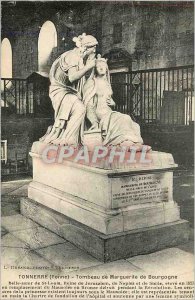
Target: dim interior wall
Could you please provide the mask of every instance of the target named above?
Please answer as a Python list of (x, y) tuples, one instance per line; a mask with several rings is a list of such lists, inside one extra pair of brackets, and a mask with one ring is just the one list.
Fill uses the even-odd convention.
[[(194, 41), (193, 43), (194, 21), (193, 8), (177, 6), (173, 7), (169, 6), (164, 3), (164, 8), (156, 3), (149, 6), (131, 6), (127, 4), (123, 6), (115, 6), (111, 4), (107, 6), (104, 12), (102, 25), (103, 29), (102, 43), (103, 53), (106, 53), (114, 47), (122, 48), (128, 51), (133, 56), (133, 69), (137, 70), (142, 69), (159, 68), (186, 65), (194, 63), (193, 55), (194, 49), (193, 50)], [(122, 22), (122, 43), (114, 45), (112, 36), (113, 34), (113, 25)]]
[(151, 145), (153, 150), (161, 151), (165, 152), (172, 153), (175, 161), (179, 166), (179, 167), (183, 167), (188, 168), (193, 167), (194, 163), (194, 124), (192, 121), (192, 124), (188, 126), (178, 126), (174, 127), (166, 126), (141, 126), (141, 131), (143, 139), (145, 144)]
[[(97, 2), (90, 5), (86, 1), (86, 5), (81, 6), (77, 5), (73, 9), (53, 7), (45, 11), (41, 10), (36, 13), (25, 7), (25, 11), (15, 9), (15, 19), (11, 18), (9, 12), (4, 18), (2, 36), (9, 38), (13, 51), (13, 77), (27, 78), (32, 72), (38, 71), (38, 41), (39, 33), (43, 24), (48, 20), (52, 21), (56, 27), (58, 39), (58, 45), (51, 57), (50, 66), (55, 58), (63, 52), (73, 47), (72, 37), (84, 32), (96, 35), (100, 41), (102, 54), (108, 53), (113, 48), (121, 48), (127, 51), (132, 55), (133, 61), (133, 69), (139, 69), (158, 68), (193, 64), (193, 29), (194, 17), (193, 4), (191, 1), (191, 6), (181, 6), (178, 2), (176, 6), (172, 6), (168, 3), (164, 2), (163, 6), (156, 3), (145, 6), (136, 2), (122, 3), (124, 4), (111, 2), (105, 3)], [(113, 26), (118, 23), (122, 23), (122, 42), (118, 44), (113, 44)]]
[[(21, 32), (19, 37), (15, 38), (11, 38), (11, 42), (13, 51), (13, 78), (26, 78), (34, 72), (39, 72), (38, 63), (38, 43), (39, 35), (41, 27), (48, 19), (44, 19), (38, 23), (38, 22), (26, 28), (25, 32)], [(49, 69), (53, 62), (57, 57), (57, 56), (63, 52), (64, 46), (64, 41), (63, 41), (60, 33), (66, 32), (66, 25), (61, 26), (61, 24), (57, 24), (56, 28), (57, 32), (58, 41), (58, 45), (57, 49), (53, 49), (49, 62)], [(50, 20), (56, 25), (55, 18)]]
[[(24, 15), (23, 17), (23, 13), (20, 9), (18, 12), (18, 17), (21, 16), (20, 20), (17, 24), (17, 17), (15, 23), (11, 22), (9, 23), (9, 18), (6, 19), (7, 24), (4, 24), (4, 29), (2, 32), (2, 38), (7, 37), (10, 41), (12, 47), (13, 57), (13, 78), (26, 78), (34, 72), (39, 72), (38, 63), (38, 46), (39, 34), (43, 24), (47, 21), (51, 21), (55, 26), (57, 33), (57, 47), (52, 50), (51, 56), (49, 60), (49, 69), (53, 62), (59, 55), (65, 51), (70, 49), (73, 45), (72, 38), (70, 35), (70, 28), (74, 36), (74, 31), (73, 26), (70, 22), (66, 12), (63, 13), (63, 15), (56, 12), (50, 16), (44, 16), (41, 14), (35, 18), (31, 12), (28, 17), (28, 21)], [(26, 14), (29, 13), (25, 10)]]
[(30, 147), (33, 142), (37, 140), (42, 136), (44, 135), (48, 127), (48, 126), (53, 124), (53, 122), (52, 118), (37, 118), (20, 116), (12, 115), (14, 116), (5, 117), (7, 116), (2, 116), (2, 121), (1, 132), (2, 140), (7, 140), (8, 147), (13, 145), (17, 143), (19, 146), (23, 147), (27, 147), (27, 143)]
[[(2, 165), (2, 179), (7, 178), (8, 174), (10, 176), (17, 173), (17, 177), (18, 176), (23, 173), (32, 175), (32, 160), (29, 154), (31, 147), (33, 142), (37, 140), (44, 135), (49, 125), (53, 124), (53, 120), (48, 118), (36, 118), (20, 116), (13, 115), (8, 117), (2, 114), (1, 136), (2, 140), (7, 140), (7, 163)], [(16, 169), (16, 160), (17, 162), (17, 172)]]

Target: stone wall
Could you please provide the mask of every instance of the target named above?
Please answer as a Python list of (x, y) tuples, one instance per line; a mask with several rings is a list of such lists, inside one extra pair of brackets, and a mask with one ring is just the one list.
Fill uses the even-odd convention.
[(151, 145), (153, 150), (165, 152), (172, 153), (175, 161), (179, 166), (179, 168), (191, 168), (194, 164), (194, 125), (192, 124), (189, 126), (174, 127), (166, 126), (168, 127), (150, 126), (142, 126), (141, 129), (142, 136), (145, 144)]
[[(103, 54), (110, 51), (114, 47), (122, 48), (128, 51), (133, 56), (133, 69), (143, 69), (179, 66), (193, 63), (193, 8), (180, 6), (177, 2), (177, 6), (173, 6), (169, 3), (150, 3), (148, 6), (141, 3), (133, 6), (131, 3), (113, 5), (113, 3), (106, 4), (102, 19), (102, 50)], [(117, 23), (122, 22), (122, 43), (118, 44), (113, 44), (113, 24)]]
[(39, 139), (40, 137), (44, 135), (49, 125), (53, 124), (53, 122), (52, 118), (38, 118), (12, 115), (7, 118), (4, 116), (2, 116), (2, 125), (1, 132), (2, 140), (7, 139), (8, 143), (8, 146), (13, 145), (17, 142), (26, 144), (27, 139), (30, 145), (35, 141)]
[[(14, 6), (4, 5), (3, 9), (2, 28), (2, 38), (6, 37), (10, 40), (13, 51), (13, 77), (18, 77), (25, 78), (35, 71), (38, 71), (38, 39), (40, 30), (43, 24), (48, 20), (52, 21), (56, 27), (58, 39), (58, 46), (51, 58), (51, 62), (60, 54), (73, 46), (72, 37), (80, 33), (85, 32), (89, 34), (94, 34), (100, 42), (98, 52), (105, 54), (114, 48), (121, 48), (129, 52), (133, 59), (133, 69), (144, 69), (177, 66), (193, 64), (193, 22), (193, 2), (143, 2), (121, 2), (95, 2), (71, 3), (69, 2), (58, 4), (51, 2), (18, 3)], [(122, 42), (118, 44), (113, 44), (113, 30), (114, 24), (122, 23)]]
[(32, 170), (31, 165), (31, 158), (28, 154), (31, 148), (33, 142), (38, 140), (42, 136), (44, 135), (49, 125), (53, 124), (53, 120), (49, 118), (38, 118), (22, 116), (12, 115), (8, 118), (2, 115), (1, 130), (1, 140), (7, 140), (7, 148), (8, 160), (6, 165), (2, 165), (2, 178), (4, 175), (15, 174), (16, 171), (14, 163), (16, 159), (18, 162), (18, 174), (26, 170), (26, 166), (22, 165), (20, 167), (20, 161), (22, 160), (26, 161), (27, 159), (30, 167), (29, 171), (31, 175)]

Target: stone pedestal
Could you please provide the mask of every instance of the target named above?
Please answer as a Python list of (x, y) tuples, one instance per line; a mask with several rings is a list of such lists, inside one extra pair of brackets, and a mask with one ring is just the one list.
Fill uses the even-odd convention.
[(187, 221), (181, 220), (164, 224), (148, 227), (112, 234), (104, 234), (67, 217), (63, 214), (59, 213), (54, 210), (33, 200), (23, 198), (21, 201), (21, 213), (27, 217), (32, 219), (36, 222), (76, 245), (78, 247), (87, 252), (101, 261), (107, 262), (130, 257), (141, 254), (145, 254), (157, 251), (168, 247), (172, 247), (187, 242), (189, 238), (189, 225)]
[(57, 163), (47, 164), (42, 161), (40, 154), (31, 153), (33, 161), (33, 182), (29, 185), (28, 196), (30, 200), (21, 200), (21, 212), (42, 225), (62, 236), (99, 259), (105, 261), (109, 261), (155, 251), (187, 241), (189, 237), (188, 222), (180, 220), (179, 208), (173, 200), (173, 170), (176, 166), (170, 153), (151, 152), (152, 164), (144, 166), (140, 164), (129, 165), (124, 168), (113, 166), (94, 167), (65, 160), (62, 164)]

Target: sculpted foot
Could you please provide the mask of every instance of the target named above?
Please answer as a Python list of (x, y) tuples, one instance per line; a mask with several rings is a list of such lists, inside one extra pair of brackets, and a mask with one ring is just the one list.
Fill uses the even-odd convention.
[(49, 126), (44, 136), (39, 139), (39, 141), (42, 141), (43, 142), (48, 135), (49, 135), (52, 130), (53, 126), (51, 126), (53, 125)]
[(44, 142), (49, 143), (50, 143), (54, 140), (57, 139), (61, 131), (62, 130), (58, 128), (54, 128), (56, 129), (52, 130), (52, 132), (48, 135), (44, 141)]
[(147, 147), (147, 151), (146, 149), (147, 152), (151, 150), (152, 148), (152, 147), (148, 145), (143, 145)]
[(75, 148), (76, 146), (77, 148), (77, 144), (74, 139), (69, 138), (68, 141), (64, 136), (64, 139), (62, 135), (62, 137), (59, 144), (62, 146), (71, 146)]
[[(146, 145), (138, 143), (136, 143), (132, 146), (135, 146), (137, 148), (136, 151), (137, 152), (141, 152), (143, 148), (144, 146), (146, 151), (147, 152), (151, 150), (151, 146)], [(128, 150), (131, 150), (131, 146), (130, 149)]]
[(64, 131), (66, 130), (62, 129), (60, 135), (58, 136), (59, 137), (51, 141), (52, 144), (59, 145), (62, 137), (64, 133)]

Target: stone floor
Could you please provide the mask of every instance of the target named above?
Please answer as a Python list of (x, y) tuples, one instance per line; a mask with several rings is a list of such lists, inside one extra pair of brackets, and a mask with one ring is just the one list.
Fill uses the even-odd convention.
[[(41, 266), (48, 272), (60, 273), (75, 272), (91, 274), (104, 274), (123, 273), (132, 273), (172, 274), (191, 279), (193, 278), (193, 241), (191, 240), (186, 244), (181, 245), (146, 255), (140, 255), (132, 258), (119, 260), (114, 262), (104, 264), (73, 245), (69, 242), (21, 215), (19, 206), (21, 197), (27, 196), (27, 187), (32, 178), (25, 179), (6, 182), (2, 182), (2, 220), (1, 225), (2, 247), (2, 265), (3, 269), (7, 270), (12, 266), (30, 269), (36, 269)], [(193, 188), (193, 172), (180, 172), (178, 171), (174, 177), (174, 197), (181, 206), (181, 211), (182, 217), (189, 220), (193, 229), (193, 205), (194, 201)], [(191, 238), (194, 236), (192, 230)]]

